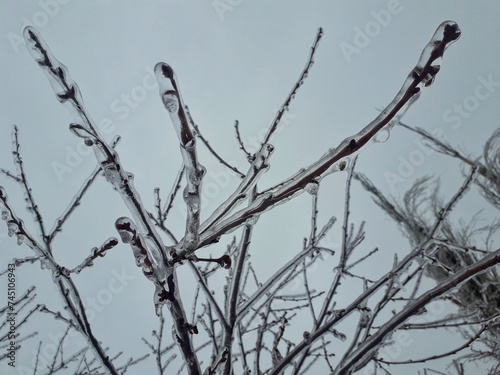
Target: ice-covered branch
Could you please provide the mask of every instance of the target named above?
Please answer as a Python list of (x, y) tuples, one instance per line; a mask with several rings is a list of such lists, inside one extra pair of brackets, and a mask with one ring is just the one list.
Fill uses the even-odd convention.
[(297, 92), (304, 83), (314, 62), (314, 56), (323, 33), (322, 28), (319, 28), (312, 46), (308, 60), (297, 81), (277, 113), (266, 134), (257, 152), (252, 155), (245, 148), (240, 135), (238, 127), (238, 121), (235, 122), (236, 136), (241, 149), (246, 155), (248, 160), (251, 164), (249, 171), (247, 172), (239, 186), (233, 194), (215, 210), (211, 216), (201, 225), (201, 232), (205, 231), (213, 225), (214, 223), (230, 213), (236, 206), (247, 198), (247, 192), (256, 184), (261, 175), (269, 169), (269, 159), (275, 147), (268, 142), (276, 130), (285, 112), (288, 111), (290, 103), (294, 99)]
[[(16, 125), (13, 126), (12, 137), (13, 149), (12, 151), (14, 160), (14, 164), (16, 165), (21, 186), (24, 191), (24, 199), (26, 203), (26, 209), (32, 216), (38, 227), (39, 234), (43, 241), (47, 241), (46, 234), (42, 217), (39, 210), (38, 205), (36, 204), (24, 170), (24, 164), (20, 152), (20, 147), (18, 135), (18, 129)], [(47, 251), (50, 252), (50, 247), (47, 247)]]
[(152, 334), (155, 338), (157, 342), (156, 346), (150, 343), (144, 338), (141, 338), (144, 342), (150, 349), (153, 354), (154, 354), (158, 371), (158, 375), (162, 375), (165, 374), (165, 371), (169, 365), (177, 356), (175, 353), (170, 356), (170, 358), (165, 361), (165, 363), (162, 362), (162, 357), (165, 355), (175, 347), (175, 344), (170, 344), (164, 347), (163, 347), (163, 334), (165, 322), (165, 319), (161, 313), (159, 320), (159, 327), (158, 331), (154, 330)]
[(72, 80), (65, 66), (57, 60), (34, 27), (25, 27), (24, 36), (30, 53), (40, 66), (46, 75), (59, 101), (64, 104), (69, 103), (69, 108), (74, 115), (81, 120), (82, 124), (70, 124), (70, 130), (76, 135), (82, 138), (87, 146), (92, 148), (106, 178), (120, 194), (125, 203), (131, 212), (141, 232), (149, 241), (148, 251), (158, 271), (158, 277), (164, 279), (166, 274), (165, 267), (167, 256), (164, 252), (164, 246), (161, 238), (156, 231), (144, 207), (138, 194), (133, 185), (133, 175), (125, 171), (116, 152), (103, 138), (85, 109), (78, 85)]
[[(344, 211), (342, 229), (342, 241), (340, 258), (336, 270), (336, 274), (325, 296), (319, 313), (314, 322), (312, 330), (317, 330), (327, 318), (334, 302), (333, 298), (339, 288), (341, 279), (342, 279), (346, 271), (346, 264), (354, 248), (350, 243), (348, 233), (349, 219), (351, 199), (351, 184), (356, 162), (356, 156), (349, 167), (348, 174), (345, 185), (344, 206)], [(310, 354), (310, 347), (307, 347), (300, 356), (294, 368), (293, 375), (300, 373), (302, 367)]]
[(122, 217), (117, 219), (115, 225), (124, 243), (129, 243), (133, 251), (137, 266), (140, 266), (145, 276), (155, 284), (155, 298), (156, 314), (160, 317), (162, 305), (166, 303), (172, 315), (175, 324), (174, 339), (180, 347), (189, 369), (189, 374), (200, 374), (199, 365), (192, 344), (190, 335), (197, 332), (196, 327), (190, 324), (187, 320), (179, 291), (176, 273), (172, 266), (168, 276), (164, 284), (156, 279), (152, 262), (148, 257), (144, 238), (139, 232), (136, 226), (129, 218)]
[(106, 252), (114, 247), (118, 244), (118, 239), (112, 237), (107, 240), (98, 248), (96, 247), (92, 248), (91, 253), (82, 263), (70, 271), (71, 272), (80, 273), (84, 268), (93, 266), (93, 261), (99, 257), (104, 257), (106, 254)]
[(304, 83), (304, 81), (307, 77), (310, 69), (314, 63), (314, 56), (321, 38), (323, 34), (323, 30), (320, 26), (317, 31), (313, 44), (311, 47), (309, 57), (306, 64), (294, 86), (278, 111), (273, 121), (261, 143), (259, 151), (263, 149), (270, 140), (271, 137), (276, 130), (285, 112), (289, 110), (289, 106), (291, 102), (295, 97), (296, 94), (299, 89)]
[(165, 282), (159, 281), (155, 275), (153, 263), (148, 256), (145, 240), (131, 219), (124, 217), (117, 219), (115, 225), (124, 243), (129, 243), (133, 251), (137, 266), (140, 266), (145, 276), (155, 284), (155, 292), (154, 297), (157, 316), (161, 315), (162, 306), (166, 303), (171, 313), (175, 327), (173, 334), (174, 340), (179, 346), (191, 375), (200, 374), (200, 366), (193, 347), (190, 335), (197, 332), (196, 327), (190, 324), (187, 320), (185, 312), (180, 295), (176, 272), (173, 266), (169, 266), (168, 275)]
[[(2, 317), (2, 323), (0, 323), (0, 348), (4, 351), (0, 355), (0, 362), (9, 357), (9, 351), (7, 349), (9, 345), (12, 345), (12, 340), (15, 332), (15, 342), (16, 350), (22, 347), (21, 343), (38, 334), (36, 331), (21, 337), (20, 328), (28, 322), (35, 312), (40, 311), (40, 305), (36, 305), (27, 311), (28, 307), (32, 306), (35, 298), (37, 294), (35, 292), (35, 286), (31, 286), (20, 295), (14, 298), (9, 298), (6, 303), (5, 307), (0, 307), (0, 317)], [(8, 312), (17, 316), (17, 317), (15, 322), (11, 323), (5, 315)], [(15, 330), (11, 330), (11, 324), (15, 323)]]
[(247, 150), (242, 140), (241, 135), (239, 129), (239, 121), (237, 120), (236, 119), (234, 125), (236, 138), (240, 149), (247, 158), (248, 161), (251, 161), (252, 157), (252, 156)]
[[(97, 165), (94, 170), (89, 176), (83, 183), (79, 190), (72, 199), (68, 206), (60, 216), (56, 219), (52, 229), (48, 235), (48, 241), (50, 241), (62, 230), (62, 226), (80, 204), (81, 200), (90, 187), (94, 182), (99, 174), (102, 170), (101, 166)], [(113, 139), (112, 145), (113, 149), (120, 141), (119, 135)]]
[(191, 261), (189, 264), (192, 270), (195, 275), (196, 281), (203, 291), (205, 295), (211, 306), (214, 310), (220, 323), (224, 329), (228, 329), (228, 323), (219, 305), (212, 294), (207, 285), (201, 273), (193, 262)]
[(218, 153), (210, 144), (203, 134), (201, 132), (198, 125), (194, 122), (189, 111), (187, 105), (185, 111), (190, 123), (194, 130), (194, 135), (198, 137), (203, 143), (213, 156), (223, 165), (237, 174), (240, 178), (244, 178), (246, 176), (236, 167), (231, 165), (222, 158)]
[(332, 172), (345, 170), (351, 159), (362, 149), (371, 142), (381, 142), (387, 140), (389, 133), (393, 126), (397, 124), (406, 111), (419, 96), (422, 88), (431, 85), (440, 67), (435, 62), (442, 57), (445, 50), (449, 45), (459, 38), (460, 30), (457, 24), (451, 21), (445, 21), (437, 29), (433, 37), (424, 49), (416, 66), (412, 70), (393, 100), (376, 118), (356, 134), (344, 140), (335, 148), (331, 149), (317, 161), (308, 167), (299, 171), (283, 184), (279, 184), (259, 195), (251, 205), (218, 222), (200, 235), (199, 247), (209, 245), (222, 235), (228, 233), (242, 225), (250, 218), (258, 215), (302, 193), (308, 184), (317, 181)]
[(261, 175), (269, 169), (269, 159), (274, 150), (274, 146), (267, 144), (261, 151), (255, 154), (252, 162), (245, 176), (237, 188), (226, 201), (221, 204), (202, 224), (200, 228), (202, 235), (217, 222), (237, 206), (248, 198), (248, 193), (256, 184)]
[[(83, 124), (74, 123), (70, 125), (70, 130), (76, 135), (84, 140), (85, 145), (92, 148), (108, 182), (118, 191), (131, 213), (143, 242), (144, 248), (151, 263), (152, 275), (157, 289), (155, 295), (155, 302), (167, 303), (175, 322), (176, 333), (175, 335), (190, 374), (200, 374), (200, 367), (191, 342), (189, 325), (186, 320), (179, 293), (176, 273), (174, 267), (170, 265), (165, 246), (133, 185), (133, 175), (125, 171), (120, 161), (118, 154), (102, 137), (84, 107), (80, 92), (76, 83), (72, 81), (67, 70), (52, 54), (36, 30), (32, 27), (28, 27), (23, 30), (28, 49), (45, 73), (60, 103), (70, 103), (70, 109)], [(182, 141), (181, 149), (185, 158), (186, 169), (197, 164), (192, 152), (194, 148), (194, 137), (186, 132), (187, 122), (184, 116), (183, 121), (186, 125), (180, 132), (179, 136)], [(80, 300), (75, 306), (72, 299), (78, 292), (73, 285), (66, 296), (66, 302), (75, 312), (76, 317), (84, 308)], [(188, 199), (197, 194), (189, 189), (199, 189), (194, 185), (198, 177), (200, 182), (202, 173), (197, 168), (194, 174), (188, 172), (188, 193)], [(187, 232), (189, 243), (192, 236), (198, 229), (197, 225), (190, 225)], [(83, 321), (80, 323), (90, 332), (90, 326)], [(199, 215), (199, 210), (191, 210), (194, 216)], [(64, 275), (70, 283), (69, 276)], [(61, 284), (61, 288), (69, 289)]]
[(187, 185), (184, 191), (183, 196), (187, 206), (187, 214), (185, 235), (182, 242), (179, 245), (179, 250), (191, 252), (197, 248), (199, 241), (199, 225), (201, 204), (200, 199), (200, 192), (202, 180), (206, 171), (204, 167), (199, 164), (196, 151), (196, 140), (189, 127), (189, 124), (180, 90), (174, 71), (168, 64), (163, 63), (159, 63), (154, 67), (155, 74), (159, 87), (159, 92), (163, 103), (169, 114), (180, 143), (180, 147), (181, 153), (184, 163)]
[(394, 316), (386, 323), (374, 333), (362, 344), (342, 363), (337, 367), (334, 374), (341, 375), (347, 374), (358, 361), (373, 354), (373, 353), (385, 339), (387, 336), (395, 330), (409, 318), (426, 305), (440, 296), (448, 292), (454, 288), (464, 283), (471, 278), (500, 263), (500, 250), (497, 250), (468, 267), (462, 269), (435, 287), (424, 293), (403, 310)]
[[(296, 357), (309, 347), (311, 343), (323, 336), (327, 332), (335, 325), (344, 319), (350, 314), (364, 304), (366, 300), (376, 292), (384, 285), (392, 280), (405, 270), (428, 245), (441, 226), (446, 217), (464, 194), (470, 187), (475, 174), (475, 169), (472, 170), (468, 177), (454, 195), (442, 209), (440, 214), (436, 219), (431, 229), (424, 240), (407, 255), (395, 264), (393, 268), (360, 294), (344, 309), (327, 313), (332, 316), (321, 326), (316, 328), (311, 334), (308, 340), (305, 340), (298, 344), (273, 370), (272, 375), (276, 375)], [(498, 262), (500, 262), (500, 253), (499, 256)], [(338, 284), (335, 281), (333, 285)]]
[(47, 266), (46, 259), (52, 256), (36, 241), (36, 239), (25, 228), (23, 220), (18, 217), (9, 203), (6, 191), (1, 185), (0, 188), (0, 207), (2, 210), (2, 220), (6, 221), (8, 234), (11, 237), (15, 235), (17, 239), (17, 244), (20, 245), (24, 243), (29, 247), (34, 250), (35, 254), (39, 257), (42, 269)]
[[(238, 308), (236, 317), (238, 323), (242, 319), (255, 304), (261, 298), (272, 288), (279, 284), (283, 277), (301, 263), (304, 258), (312, 253), (315, 249), (313, 245), (309, 245), (296, 255), (280, 268), (272, 275), (268, 279), (265, 283), (259, 284), (259, 288), (242, 303)], [(269, 293), (273, 298), (276, 292), (272, 293)]]
[[(412, 359), (404, 361), (389, 361), (379, 358), (375, 361), (387, 364), (408, 364), (421, 363), (438, 359), (448, 357), (468, 347), (481, 336), (482, 333), (487, 330), (488, 325), (484, 323), (476, 334), (475, 334), (468, 340), (463, 344), (447, 352), (439, 354), (418, 359)], [(471, 325), (468, 322), (467, 325)]]
[(29, 26), (24, 29), (23, 35), (29, 52), (42, 69), (49, 81), (58, 100), (65, 105), (76, 118), (82, 118), (90, 135), (98, 136), (97, 129), (89, 117), (87, 117), (79, 87), (71, 78), (65, 65), (58, 61), (52, 53), (43, 39), (35, 28)]
[[(226, 300), (226, 314), (228, 322), (228, 326), (224, 328), (222, 339), (222, 347), (225, 349), (231, 348), (236, 333), (238, 313), (238, 309), (237, 309), (241, 291), (241, 284), (243, 273), (243, 269), (246, 262), (247, 256), (249, 249), (253, 227), (248, 224), (243, 230), (239, 247), (237, 254), (237, 258), (235, 268), (232, 272), (228, 287), (228, 297)], [(232, 355), (232, 351), (228, 350), (228, 359), (224, 365), (222, 374), (229, 375), (233, 372)], [(254, 189), (252, 196), (256, 195)]]
[(111, 375), (117, 374), (116, 369), (94, 335), (89, 322), (88, 322), (84, 306), (77, 289), (70, 277), (68, 270), (60, 266), (54, 259), (52, 255), (46, 248), (42, 247), (26, 229), (21, 219), (19, 219), (8, 202), (7, 195), (3, 187), (0, 187), (0, 205), (2, 208), (2, 219), (6, 221), (10, 237), (16, 235), (19, 244), (24, 243), (33, 250), (39, 259), (42, 269), (49, 269), (52, 273), (53, 280), (56, 285), (61, 296), (66, 310), (69, 314), (74, 322), (78, 330), (85, 338), (103, 367), (107, 369)]
[(459, 160), (469, 166), (477, 166), (479, 175), (483, 178), (476, 180), (476, 184), (480, 187), (485, 198), (496, 207), (500, 209), (500, 169), (498, 161), (498, 156), (500, 149), (500, 129), (496, 129), (486, 142), (483, 149), (483, 162), (480, 161), (481, 158), (477, 158), (465, 155), (456, 148), (452, 146), (443, 139), (439, 139), (424, 129), (418, 127), (414, 128), (400, 121), (399, 125), (406, 129), (418, 134), (426, 140), (430, 142), (429, 146), (439, 153), (450, 156)]
[(184, 174), (185, 170), (185, 168), (183, 164), (176, 177), (175, 182), (172, 187), (171, 191), (165, 204), (162, 210), (161, 211), (161, 215), (159, 215), (159, 219), (161, 219), (161, 222), (165, 221), (171, 208), (173, 207), (173, 202), (176, 196), (181, 184), (181, 180)]

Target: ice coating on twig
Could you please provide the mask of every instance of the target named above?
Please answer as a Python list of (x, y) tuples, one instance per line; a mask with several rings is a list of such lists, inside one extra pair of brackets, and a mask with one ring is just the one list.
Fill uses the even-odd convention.
[(184, 162), (187, 185), (183, 193), (183, 197), (187, 207), (187, 214), (185, 235), (180, 247), (187, 251), (192, 251), (197, 248), (199, 241), (199, 225), (201, 204), (200, 199), (200, 192), (202, 180), (206, 172), (204, 167), (199, 164), (196, 152), (196, 140), (189, 127), (188, 119), (185, 112), (185, 108), (174, 71), (169, 65), (161, 62), (154, 67), (155, 74), (159, 87), (159, 93), (163, 103), (169, 114), (180, 143), (181, 154)]
[(137, 266), (141, 268), (145, 276), (151, 280), (155, 280), (152, 278), (153, 272), (153, 266), (152, 262), (149, 258), (144, 239), (131, 219), (125, 217), (121, 217), (115, 221), (115, 226), (121, 238), (123, 243), (129, 243), (133, 251)]
[(166, 256), (163, 252), (164, 245), (146, 212), (139, 196), (133, 185), (132, 174), (124, 171), (117, 154), (113, 148), (109, 146), (99, 133), (92, 120), (85, 110), (78, 86), (71, 78), (65, 66), (57, 60), (36, 30), (32, 27), (25, 27), (24, 34), (29, 51), (45, 73), (58, 99), (63, 103), (69, 102), (73, 113), (81, 120), (81, 124), (71, 124), (70, 129), (76, 135), (83, 138), (86, 145), (91, 146), (106, 178), (120, 194), (133, 216), (142, 234), (151, 240), (153, 246), (148, 249), (151, 258), (155, 263), (161, 278), (165, 277), (164, 265), (166, 261)]
[(99, 247), (93, 247), (89, 256), (85, 258), (83, 262), (72, 270), (70, 272), (80, 273), (84, 268), (93, 266), (93, 261), (99, 257), (104, 257), (106, 254), (106, 252), (114, 247), (118, 244), (118, 239), (112, 237), (107, 240)]
[[(84, 182), (78, 192), (74, 196), (68, 206), (64, 211), (55, 221), (53, 227), (50, 231), (48, 235), (49, 240), (51, 240), (62, 230), (62, 226), (79, 205), (81, 200), (83, 196), (88, 190), (102, 170), (99, 164), (94, 169), (94, 170)], [(120, 140), (120, 136), (115, 136), (112, 141), (111, 146), (114, 148), (118, 144)]]
[(213, 242), (223, 233), (228, 233), (244, 223), (251, 216), (261, 213), (302, 193), (307, 184), (314, 180), (318, 181), (327, 174), (337, 170), (345, 170), (348, 166), (342, 164), (348, 158), (352, 158), (371, 142), (377, 134), (385, 129), (390, 130), (401, 118), (404, 113), (419, 96), (421, 88), (429, 86), (432, 82), (439, 69), (435, 62), (442, 57), (445, 50), (449, 45), (459, 38), (460, 30), (457, 24), (451, 21), (445, 21), (437, 29), (429, 43), (425, 47), (415, 67), (409, 74), (402, 87), (388, 106), (371, 122), (356, 134), (343, 140), (336, 148), (330, 150), (318, 160), (308, 167), (296, 173), (284, 183), (269, 189), (263, 194), (258, 196), (252, 204), (245, 208), (218, 222), (218, 225), (209, 231), (205, 231), (200, 238), (200, 247)]
[(428, 44), (424, 48), (414, 69), (410, 72), (398, 93), (390, 104), (369, 124), (354, 138), (357, 143), (363, 145), (369, 141), (371, 137), (377, 133), (383, 128), (389, 130), (399, 121), (409, 107), (418, 97), (422, 88), (430, 86), (434, 81), (436, 75), (440, 69), (440, 65), (436, 64), (443, 56), (445, 50), (460, 37), (461, 33), (460, 29), (456, 23), (452, 21), (444, 21), (439, 25)]
[(216, 222), (228, 213), (246, 199), (249, 191), (255, 186), (259, 179), (269, 168), (269, 159), (274, 150), (274, 146), (270, 144), (266, 144), (261, 149), (254, 157), (249, 169), (245, 176), (234, 193), (213, 212), (210, 217), (203, 222), (200, 228), (200, 232), (203, 232), (212, 226)]
[[(438, 217), (428, 234), (427, 240), (422, 242), (400, 261), (388, 272), (367, 288), (349, 304), (349, 306), (339, 311), (321, 326), (316, 329), (312, 334), (315, 340), (320, 337), (324, 332), (330, 332), (331, 327), (342, 320), (351, 312), (358, 309), (361, 304), (377, 291), (381, 286), (393, 281), (394, 275), (398, 275), (405, 271), (419, 254), (423, 252), (427, 244), (438, 231), (443, 223), (444, 217), (450, 212), (449, 208), (453, 207), (462, 195), (468, 188), (471, 184), (474, 173), (474, 169), (457, 192), (445, 206), (443, 217)], [(301, 352), (301, 347), (305, 347), (305, 343), (300, 343), (289, 353), (279, 365), (274, 368), (271, 374), (276, 375)], [(500, 249), (496, 253), (492, 253), (473, 265), (483, 263), (476, 268), (479, 270), (488, 268), (483, 265), (491, 262), (500, 263)], [(362, 357), (366, 351), (361, 346), (367, 347), (372, 344), (371, 339), (372, 336), (361, 344), (355, 351), (349, 358), (358, 354)], [(411, 308), (405, 308), (401, 313), (412, 315)], [(385, 339), (387, 332), (393, 332), (395, 326), (391, 330), (385, 331), (379, 338)], [(347, 373), (339, 371), (334, 373), (342, 374)], [(457, 278), (457, 273), (450, 278)], [(338, 366), (345, 366), (344, 361)], [(473, 276), (470, 274), (465, 277), (469, 278)], [(382, 331), (379, 328), (377, 335)], [(359, 356), (354, 363), (360, 360)], [(347, 365), (343, 368), (350, 368)], [(386, 327), (390, 323), (385, 323)], [(441, 288), (441, 285), (435, 288)], [(425, 295), (424, 293), (419, 299)], [(390, 320), (395, 320), (395, 317)], [(491, 257), (490, 259), (485, 259)]]
[(53, 280), (59, 291), (62, 298), (62, 302), (75, 325), (74, 326), (84, 337), (103, 366), (113, 372), (110, 373), (117, 373), (112, 364), (92, 332), (81, 300), (75, 285), (69, 276), (68, 270), (58, 265), (48, 250), (42, 247), (24, 227), (22, 220), (18, 218), (10, 206), (7, 199), (7, 195), (4, 188), (0, 186), (0, 206), (2, 209), (2, 218), (7, 221), (10, 236), (15, 235), (34, 251), (40, 263), (42, 269), (48, 268), (51, 271)]
[(41, 269), (46, 268), (46, 263), (45, 259), (47, 255), (43, 252), (41, 247), (27, 231), (25, 228), (23, 220), (18, 217), (17, 216), (9, 204), (7, 194), (4, 188), (0, 185), (0, 197), (1, 219), (6, 222), (9, 237), (16, 236), (18, 245), (24, 243), (29, 247), (34, 250), (36, 254), (40, 257)]
[[(12, 131), (12, 145), (13, 147), (12, 152), (14, 161), (18, 174), (18, 181), (23, 191), (24, 199), (26, 205), (26, 209), (31, 215), (34, 221), (37, 225), (38, 232), (41, 238), (45, 238), (46, 234), (43, 221), (37, 204), (36, 203), (24, 169), (24, 163), (21, 156), (19, 139), (18, 134), (18, 129), (16, 125), (14, 125)], [(23, 241), (24, 236), (20, 235), (18, 237), (18, 245), (20, 245)]]
[(261, 144), (261, 149), (266, 145), (264, 144), (269, 143), (271, 137), (276, 130), (278, 125), (283, 117), (284, 112), (288, 111), (290, 103), (294, 99), (296, 94), (298, 90), (304, 83), (304, 81), (307, 77), (310, 69), (314, 63), (314, 56), (322, 36), (323, 36), (323, 30), (320, 26), (317, 31), (314, 42), (310, 50), (310, 54), (307, 62), (297, 81), (282, 105), (276, 114), (274, 119), (265, 136)]
[(400, 326), (409, 318), (430, 302), (440, 296), (448, 292), (452, 286), (460, 285), (470, 279), (478, 273), (490, 267), (500, 263), (500, 249), (489, 254), (471, 265), (460, 270), (446, 280), (435, 287), (429, 290), (411, 302), (408, 307), (395, 315), (364, 342), (344, 361), (337, 366), (335, 374), (344, 374), (349, 373), (349, 369), (356, 363), (357, 363), (364, 357), (372, 353), (379, 347), (380, 343), (382, 343)]
[(160, 62), (155, 66), (154, 70), (155, 76), (159, 86), (159, 93), (163, 103), (170, 116), (180, 143), (185, 147), (191, 142), (195, 140), (194, 136), (189, 128), (189, 124), (187, 118), (184, 108), (184, 104), (178, 86), (177, 80), (174, 71), (168, 64)]
[[(23, 34), (26, 41), (26, 45), (29, 52), (42, 69), (50, 83), (58, 100), (63, 104), (70, 103), (66, 108), (70, 109), (75, 118), (79, 118), (82, 113), (85, 113), (84, 103), (78, 85), (71, 78), (65, 65), (58, 61), (52, 53), (39, 33), (34, 27), (29, 26), (24, 29)], [(95, 126), (90, 121), (90, 119), (86, 118), (86, 125), (92, 133), (97, 134)]]
[[(70, 108), (79, 120), (79, 124), (73, 124), (69, 127), (73, 133), (82, 138), (87, 146), (91, 146), (102, 169), (106, 178), (119, 193), (130, 211), (143, 241), (141, 243), (151, 264), (156, 289), (155, 296), (156, 311), (158, 315), (167, 295), (170, 299), (171, 311), (176, 321), (176, 329), (183, 342), (180, 346), (183, 354), (189, 361), (190, 373), (199, 373), (199, 368), (192, 344), (185, 331), (185, 315), (181, 304), (175, 272), (166, 253), (166, 248), (139, 196), (133, 185), (133, 175), (125, 171), (121, 164), (118, 154), (109, 146), (93, 124), (92, 120), (85, 110), (78, 87), (70, 78), (66, 68), (54, 57), (45, 43), (34, 28), (27, 27), (24, 33), (29, 51), (41, 67), (47, 76), (59, 100), (64, 103), (71, 103)], [(104, 356), (98, 347), (98, 355), (105, 367), (112, 368), (108, 358)], [(76, 293), (69, 295), (71, 307), (81, 304)], [(189, 149), (194, 147), (186, 137), (182, 137), (184, 149)], [(170, 102), (167, 97), (166, 103), (169, 110), (175, 109), (175, 102)]]

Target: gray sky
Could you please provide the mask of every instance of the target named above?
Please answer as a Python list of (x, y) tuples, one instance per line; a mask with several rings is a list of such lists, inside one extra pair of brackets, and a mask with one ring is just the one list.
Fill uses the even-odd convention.
[[(318, 26), (325, 30), (311, 73), (292, 104), (283, 129), (271, 141), (276, 147), (268, 174), (262, 179), (261, 188), (274, 184), (317, 159), (325, 152), (372, 120), (379, 109), (389, 103), (418, 59), (420, 53), (442, 20), (455, 20), (462, 29), (462, 37), (447, 50), (435, 83), (425, 91), (403, 119), (409, 124), (444, 133), (449, 142), (477, 155), (497, 124), (500, 73), (498, 39), (500, 5), (495, 1), (380, 1), (255, 2), (247, 0), (193, 1), (112, 1), (44, 0), (38, 2), (0, 1), (0, 55), (2, 70), (0, 77), (0, 167), (11, 169), (11, 124), (18, 124), (24, 159), (35, 197), (50, 228), (95, 165), (95, 159), (68, 130), (68, 124), (76, 120), (58, 103), (45, 77), (20, 40), (24, 25), (36, 26), (56, 57), (65, 64), (81, 90), (88, 110), (109, 141), (118, 133), (123, 138), (118, 149), (125, 169), (135, 174), (135, 185), (148, 209), (153, 207), (153, 187), (160, 186), (165, 198), (181, 163), (176, 136), (157, 93), (152, 73), (155, 64), (162, 60), (175, 68), (185, 102), (211, 145), (234, 164), (247, 169), (233, 134), (233, 120), (239, 119), (242, 137), (249, 149), (262, 135), (303, 68)], [(135, 266), (130, 249), (122, 245), (74, 280), (88, 300), (119, 279), (122, 287), (109, 304), (98, 306), (93, 323), (100, 338), (115, 351), (124, 350), (127, 355), (146, 352), (139, 339), (156, 327), (152, 302), (152, 287)], [(458, 164), (444, 157), (423, 152), (415, 136), (402, 129), (395, 129), (386, 143), (373, 145), (362, 152), (357, 169), (366, 173), (385, 192), (400, 194), (419, 176), (430, 174), (441, 176), (444, 197), (450, 197), (463, 180)], [(127, 215), (126, 207), (105, 181), (99, 181), (85, 198), (76, 216), (68, 222), (56, 245), (55, 255), (69, 267), (77, 265), (93, 246), (116, 234), (113, 223), (117, 217)], [(258, 265), (263, 278), (273, 270), (267, 264), (285, 263), (291, 249), (298, 250), (309, 231), (310, 199), (305, 195), (261, 218), (253, 241), (252, 262)], [(384, 217), (357, 186), (351, 208), (354, 222), (367, 219), (367, 237), (363, 251), (379, 246), (386, 254), (372, 261), (384, 266), (395, 251), (407, 253), (408, 247), (393, 223)], [(227, 197), (239, 181), (201, 148), (199, 156), (208, 173), (204, 183), (202, 219)], [(322, 224), (332, 215), (342, 216), (344, 175), (330, 175), (322, 185), (320, 215)], [(38, 281), (40, 300), (57, 308), (48, 272), (41, 272), (38, 266), (29, 266), (31, 274), (21, 268), (18, 280), (19, 290)], [(455, 218), (468, 217), (483, 207), (485, 217), (495, 217), (490, 207), (474, 192), (456, 209)], [(16, 246), (0, 225), (0, 256), (3, 260), (30, 255), (28, 248)], [(0, 176), (0, 185), (4, 186), (29, 228), (34, 229), (14, 183)], [(443, 334), (440, 339), (421, 345), (416, 334), (409, 353), (445, 348), (450, 338)], [(179, 238), (183, 232), (184, 216), (181, 203), (168, 223)], [(230, 240), (229, 236), (205, 254), (220, 255)], [(30, 364), (32, 347), (17, 354), (19, 363)], [(40, 328), (39, 340), (61, 330)], [(330, 236), (331, 247), (340, 242), (340, 237)], [(41, 316), (39, 320), (53, 325), (52, 319)], [(192, 283), (190, 272), (186, 272), (186, 283)], [(131, 280), (116, 276), (125, 272)], [(367, 272), (373, 271), (373, 263), (367, 266)], [(394, 375), (404, 371), (394, 368)]]

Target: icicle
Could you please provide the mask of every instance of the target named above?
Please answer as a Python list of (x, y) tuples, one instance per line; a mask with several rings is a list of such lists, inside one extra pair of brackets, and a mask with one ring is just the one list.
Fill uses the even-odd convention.
[(17, 244), (18, 246), (22, 245), (25, 240), (25, 236), (21, 234), (18, 234), (17, 237)]
[(14, 235), (18, 230), (18, 226), (15, 222), (11, 221), (10, 220), (7, 224), (8, 232), (8, 236), (10, 237), (14, 236)]
[(319, 185), (320, 184), (316, 181), (314, 180), (310, 182), (305, 186), (304, 190), (311, 195), (316, 195), (318, 191)]
[(379, 143), (383, 143), (387, 141), (389, 139), (390, 135), (390, 130), (388, 129), (383, 129), (376, 134), (374, 138), (374, 142)]
[(339, 160), (339, 161), (333, 164), (330, 168), (325, 174), (326, 175), (340, 171), (344, 171), (348, 169), (350, 162), (351, 158), (350, 157), (346, 157)]

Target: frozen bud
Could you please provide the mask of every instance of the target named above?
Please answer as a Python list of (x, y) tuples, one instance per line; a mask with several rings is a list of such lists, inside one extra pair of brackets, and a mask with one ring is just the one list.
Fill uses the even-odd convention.
[(310, 332), (306, 331), (304, 331), (303, 334), (303, 338), (305, 342), (309, 344), (311, 339), (311, 336)]
[(220, 258), (219, 263), (223, 268), (228, 269), (231, 267), (232, 261), (229, 255), (226, 254), (221, 257)]
[(130, 243), (134, 238), (136, 233), (135, 226), (128, 217), (121, 217), (116, 220), (115, 225), (116, 228), (119, 233), (121, 238), (124, 243)]
[(178, 111), (179, 107), (179, 102), (176, 95), (175, 91), (168, 91), (163, 93), (162, 98), (163, 103), (165, 107), (169, 113), (175, 113)]
[(314, 180), (310, 182), (305, 186), (305, 191), (311, 195), (316, 195), (318, 191), (319, 183), (316, 181)]
[(106, 241), (102, 246), (102, 247), (104, 250), (108, 250), (114, 247), (118, 244), (118, 240), (114, 237), (112, 237), (107, 240)]

